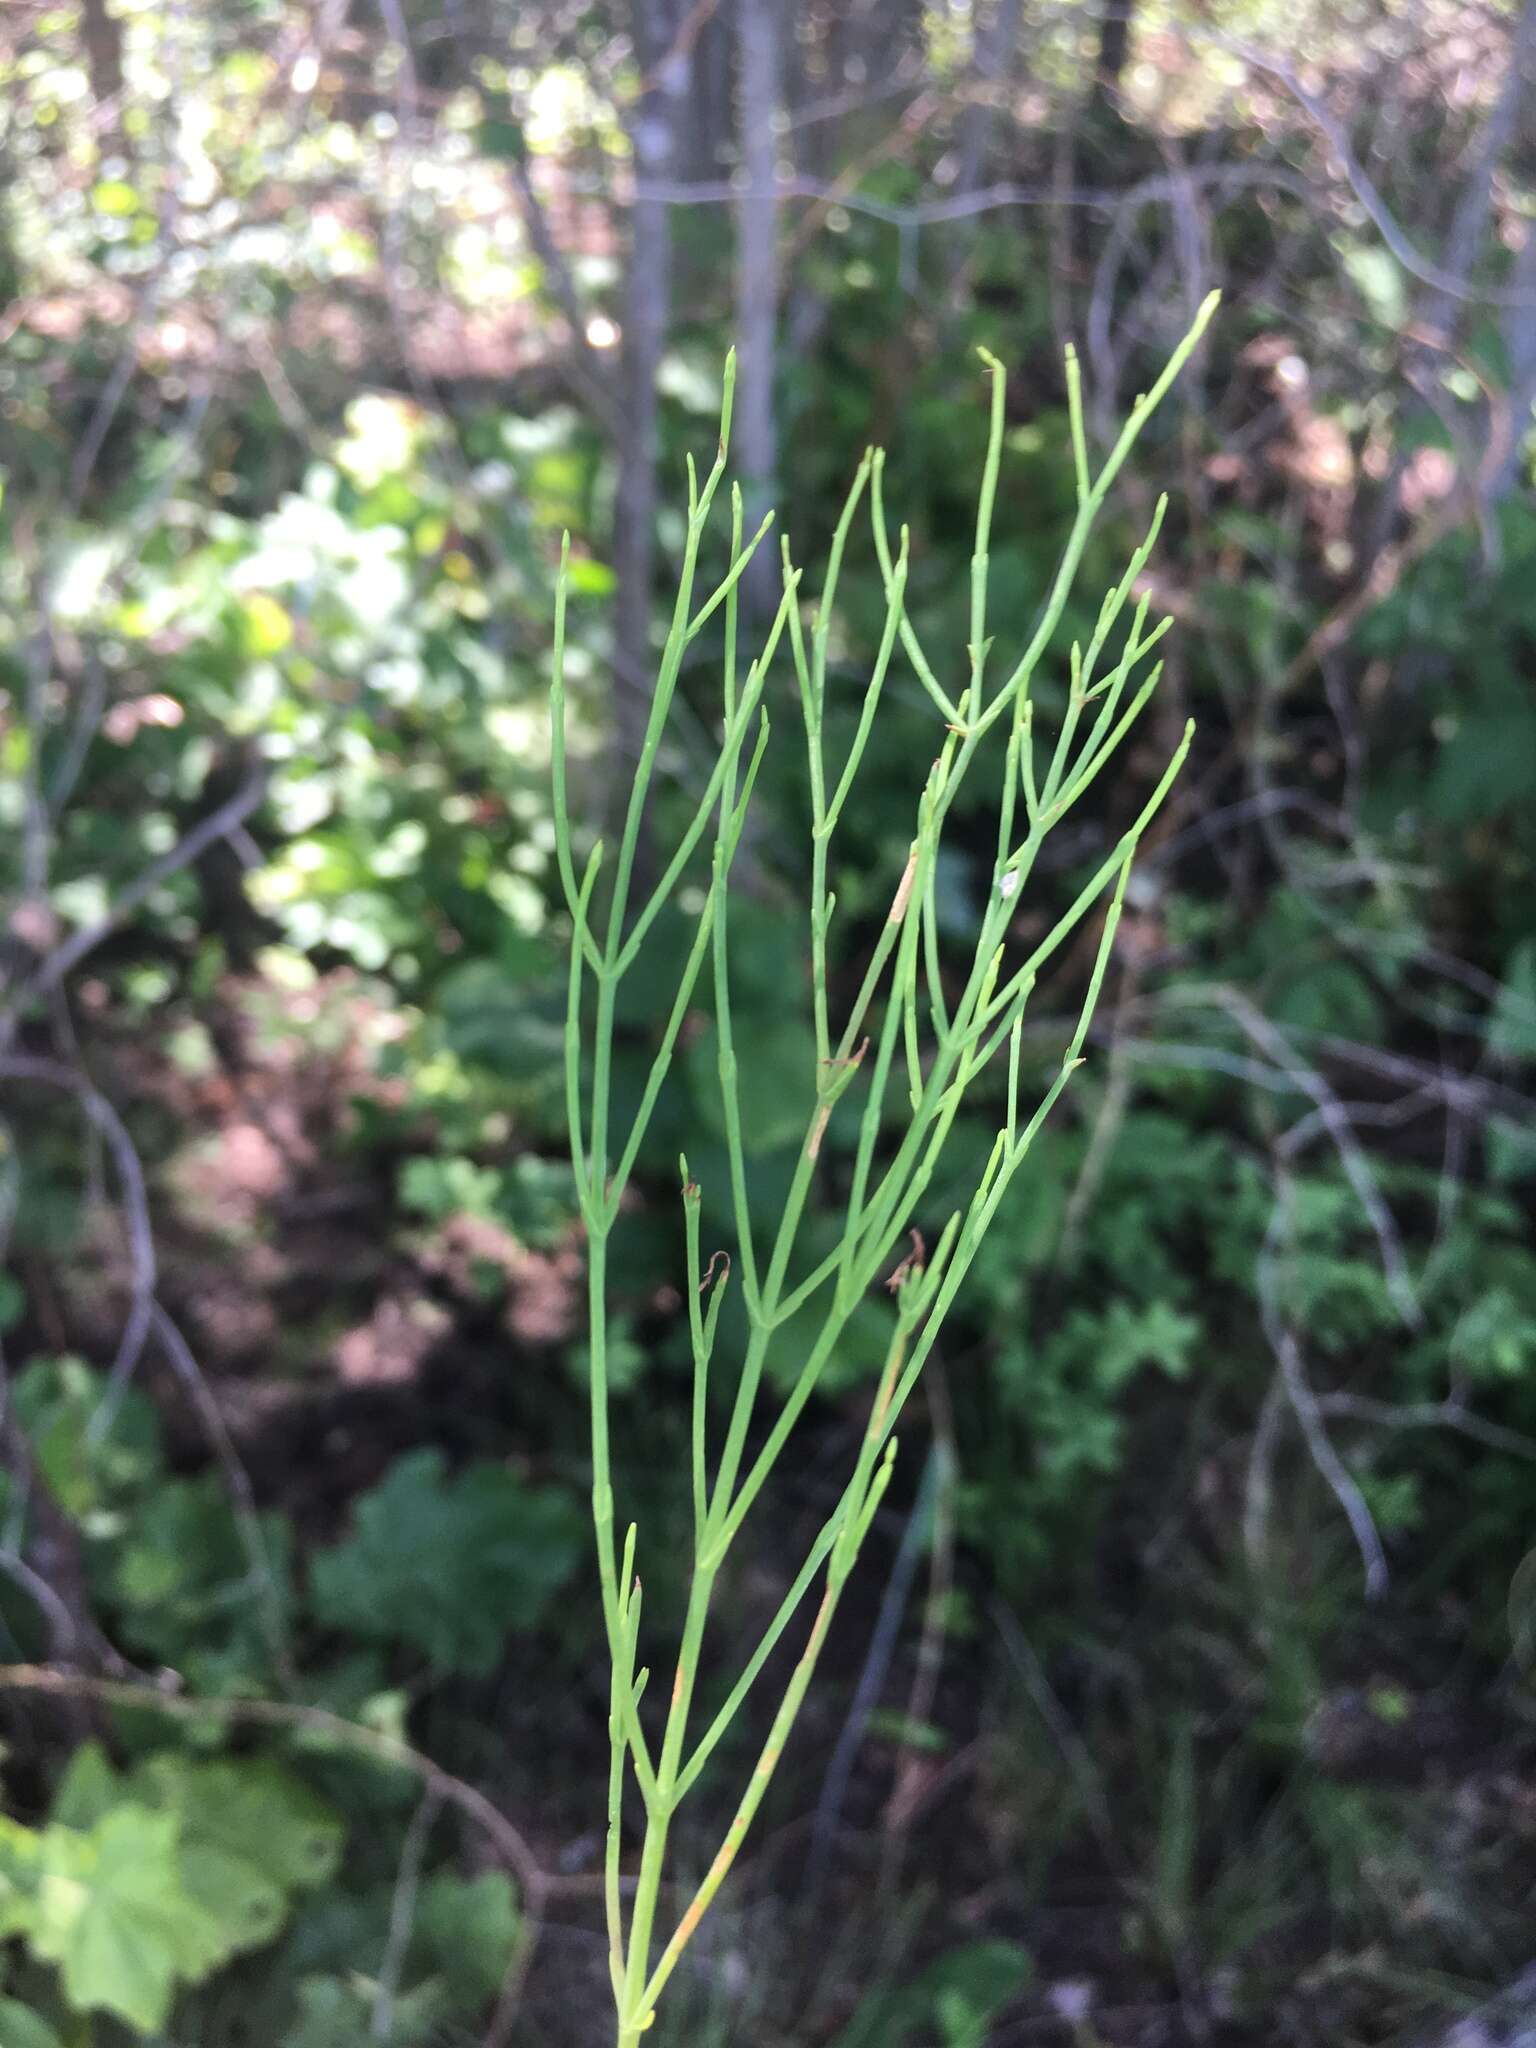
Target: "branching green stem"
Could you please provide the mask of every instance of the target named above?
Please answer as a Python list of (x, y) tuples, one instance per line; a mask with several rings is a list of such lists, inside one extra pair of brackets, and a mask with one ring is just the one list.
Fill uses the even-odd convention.
[[(1213, 297), (1093, 474), (1076, 355), (1067, 353), (1068, 410), (1077, 507), (1061, 560), (1031, 639), (999, 685), (989, 689), (988, 583), (1007, 409), (1003, 365), (983, 351), (991, 400), (971, 562), (965, 685), (952, 701), (906, 612), (911, 537), (888, 538), (882, 453), (866, 452), (841, 509), (815, 609), (802, 612), (802, 575), (782, 541), (783, 595), (758, 652), (739, 675), (740, 582), (771, 521), (744, 544), (740, 491), (731, 488), (729, 567), (709, 595), (694, 597), (701, 548), (726, 467), (735, 363), (727, 359), (717, 458), (701, 482), (692, 463), (677, 592), (627, 806), (611, 862), (598, 844), (577, 864), (569, 808), (564, 670), (569, 547), (563, 547), (554, 621), (551, 748), (558, 870), (572, 928), (564, 1080), (573, 1170), (587, 1236), (593, 1516), (610, 1672), (610, 1762), (604, 1892), (618, 2048), (636, 2048), (700, 1920), (725, 1880), (768, 1788), (893, 1469), (894, 1430), (987, 1230), (1044, 1122), (1078, 1069), (1109, 966), (1134, 855), (1188, 752), (1189, 730), (1142, 808), (1042, 939), (1018, 956), (1016, 914), (1046, 836), (1116, 755), (1152, 696), (1161, 670), (1145, 662), (1169, 626), (1137, 599), (1118, 659), (1107, 651), (1148, 564), (1165, 506), (1102, 606), (1086, 649), (1071, 648), (1067, 702), (1040, 774), (1032, 679), (1050, 651), (1092, 527), (1138, 436), (1206, 328)], [(608, 1375), (608, 1250), (657, 1105), (703, 986), (710, 994), (733, 1249), (704, 1254), (703, 1192), (681, 1160), (687, 1327), (692, 1366), (689, 1454), (693, 1516), (693, 1567), (668, 1700), (653, 1742), (641, 1720), (639, 1536), (632, 1525), (616, 1548)], [(774, 1227), (758, 1242), (742, 1113), (731, 982), (731, 877), (769, 737), (765, 692), (781, 646), (791, 662), (805, 735), (810, 812), (809, 1003), (816, 1047), (795, 1163)], [(763, 1635), (701, 1735), (688, 1736), (718, 1576), (854, 1316), (906, 1240), (912, 1248), (885, 1280), (894, 1297), (891, 1339), (852, 1474)], [(834, 1019), (832, 856), (899, 644), (943, 721), (900, 877), (839, 1032)], [(656, 1954), (656, 1925), (672, 1821), (733, 1727), (818, 1579), (823, 1593), (753, 1769), (706, 1877)], [(655, 886), (633, 904), (637, 848), (686, 649), (712, 627), (722, 636), (718, 755)], [(661, 913), (702, 865), (703, 894), (641, 1092), (614, 1158), (613, 1089), (618, 993)], [(968, 960), (946, 963), (940, 941), (937, 877), (947, 818), (992, 729), (1003, 720), (994, 861)], [(829, 769), (826, 740), (835, 595), (857, 515), (866, 497), (886, 611), (845, 761)], [(1021, 1112), (1023, 1017), (1041, 969), (1100, 904), (1104, 908), (1088, 984), (1059, 1068), (1030, 1115)], [(927, 1253), (917, 1226), (958, 1112), (1006, 1045), (1004, 1116), (982, 1175)], [(733, 1279), (747, 1330), (729, 1399), (716, 1401), (716, 1341)], [(842, 1214), (835, 1247), (796, 1276), (798, 1240), (813, 1199)], [(626, 1786), (632, 1773), (645, 1821), (626, 1924), (621, 1887)], [(786, 1376), (781, 1348), (809, 1310), (815, 1327)], [(750, 1458), (764, 1386), (788, 1384)], [(828, 1149), (827, 1133), (845, 1097), (856, 1098), (856, 1119)], [(719, 1408), (725, 1427), (712, 1453), (711, 1422)]]

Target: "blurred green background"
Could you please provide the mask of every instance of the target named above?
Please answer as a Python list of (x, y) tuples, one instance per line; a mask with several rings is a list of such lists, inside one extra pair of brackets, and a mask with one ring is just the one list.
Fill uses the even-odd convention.
[[(418, 2048), (605, 2040), (608, 1995), (599, 1883), (608, 1697), (588, 1532), (580, 1239), (559, 1078), (565, 930), (547, 791), (547, 658), (561, 532), (571, 548), (574, 799), (594, 835), (627, 787), (680, 531), (686, 454), (707, 455), (727, 347), (739, 343), (736, 472), (815, 564), (864, 445), (888, 448), (887, 501), (914, 532), (909, 607), (927, 645), (962, 659), (973, 504), (993, 349), (1011, 374), (992, 614), (1004, 648), (1029, 630), (1073, 509), (1061, 348), (1081, 352), (1101, 450), (1204, 295), (1225, 302), (1206, 342), (1119, 485), (1063, 627), (1062, 657), (1166, 489), (1172, 506), (1149, 577), (1154, 605), (1173, 613), (1156, 725), (1053, 841), (1018, 928), (1044, 927), (1136, 812), (1186, 717), (1199, 720), (1190, 763), (1139, 864), (1091, 1045), (939, 1348), (900, 1465), (763, 1823), (654, 2030), (658, 2048), (1497, 2044), (1536, 2024), (1536, 0), (10, 0), (0, 16), (0, 2048)], [(687, 1553), (687, 1329), (675, 1157), (722, 1179), (705, 1020), (677, 1065), (616, 1244), (619, 1477), (648, 1536), (646, 1605), (659, 1644)], [(791, 718), (780, 723), (741, 864), (739, 1045), (753, 1202), (775, 1218), (802, 1130), (809, 807)], [(884, 1329), (839, 1356), (739, 1557), (733, 1558), (705, 1692), (729, 1686), (818, 1525), (858, 1438)], [(836, 884), (850, 973), (905, 860), (931, 722), (904, 666), (889, 685)], [(664, 761), (659, 840), (711, 760), (719, 646), (701, 638)], [(832, 646), (834, 719), (854, 718), (884, 610), (867, 542), (855, 544)], [(659, 939), (625, 994), (621, 1097), (640, 1086), (668, 1001), (680, 927)], [(678, 1839), (679, 1876), (696, 1875), (728, 1810), (762, 1710), (749, 1710)], [(1065, 949), (1024, 1043), (1043, 1074), (1058, 1059), (1098, 935)], [(990, 819), (958, 818), (940, 906), (962, 940), (988, 883)], [(955, 1185), (973, 1177), (994, 1130), (983, 1100), (952, 1145)], [(1064, 657), (1042, 671), (1041, 717), (1064, 702)]]

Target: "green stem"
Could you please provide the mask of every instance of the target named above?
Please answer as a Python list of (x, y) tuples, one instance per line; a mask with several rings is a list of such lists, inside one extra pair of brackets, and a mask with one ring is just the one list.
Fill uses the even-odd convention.
[[(1146, 632), (1147, 600), (1138, 603), (1120, 659), (1101, 683), (1094, 674), (1150, 554), (1164, 508), (1101, 607), (1085, 653), (1074, 646), (1068, 704), (1038, 787), (1031, 682), (1060, 622), (1093, 523), (1121, 465), (1209, 319), (1209, 302), (1092, 477), (1076, 356), (1066, 365), (1077, 514), (1033, 635), (1001, 687), (985, 702), (990, 539), (1005, 428), (1002, 366), (984, 352), (992, 398), (970, 573), (967, 684), (952, 705), (906, 616), (909, 533), (893, 557), (883, 505), (883, 457), (865, 455), (836, 524), (822, 594), (807, 634), (786, 541), (783, 596), (762, 651), (737, 688), (739, 582), (768, 524), (744, 547), (740, 493), (733, 488), (728, 572), (696, 606), (696, 563), (725, 462), (733, 370), (728, 362), (719, 456), (701, 485), (690, 460), (688, 524), (675, 602), (615, 857), (602, 941), (592, 919), (602, 848), (595, 846), (578, 881), (568, 810), (564, 736), (567, 555), (562, 550), (551, 697), (557, 867), (573, 927), (565, 1039), (565, 1086), (573, 1169), (587, 1234), (593, 1518), (610, 1666), (608, 1824), (602, 1884), (619, 2048), (639, 2048), (660, 1995), (733, 1864), (773, 1776), (891, 1472), (895, 1426), (1008, 1187), (1075, 1070), (1106, 978), (1133, 857), (1189, 746), (1189, 731), (1133, 825), (1022, 964), (1009, 958), (1017, 904), (1046, 834), (1116, 754), (1156, 687), (1159, 669), (1131, 682), (1168, 623)], [(747, 1337), (718, 1459), (710, 1463), (710, 1368), (731, 1266), (703, 1260), (700, 1192), (682, 1161), (688, 1330), (693, 1366), (689, 1446), (694, 1558), (672, 1682), (655, 1758), (638, 1714), (646, 1673), (636, 1672), (641, 1604), (633, 1526), (618, 1557), (611, 1472), (608, 1299), (609, 1241), (695, 1000), (706, 952), (711, 953), (719, 1089)], [(765, 718), (749, 759), (744, 750), (782, 634), (792, 655), (806, 736), (811, 815), (810, 979), (816, 1058), (810, 1108), (787, 1195), (761, 1265), (752, 1227), (730, 976), (730, 876), (768, 734)], [(712, 1604), (725, 1558), (859, 1308), (922, 1207), (971, 1084), (1007, 1044), (1006, 1110), (983, 1172), (925, 1260), (920, 1239), (890, 1277), (897, 1320), (865, 1431), (842, 1495), (702, 1736), (688, 1737)], [(830, 1018), (831, 842), (856, 781), (897, 644), (904, 648), (946, 728), (922, 790), (906, 866), (839, 1040)], [(702, 1883), (655, 1957), (658, 1914), (673, 1817), (744, 1706), (819, 1575), (824, 1593), (732, 1821)], [(657, 884), (637, 909), (630, 902), (639, 837), (686, 649), (718, 611), (724, 616), (722, 732), (712, 770)], [(610, 1169), (617, 992), (714, 827), (704, 899), (638, 1103)], [(944, 986), (936, 882), (943, 830), (988, 732), (1007, 713), (992, 881), (965, 973)], [(887, 608), (846, 761), (829, 781), (825, 729), (832, 608), (855, 513), (866, 489)], [(1089, 982), (1059, 1070), (1027, 1120), (1019, 1108), (1022, 1018), (1040, 967), (1104, 895), (1109, 895)], [(854, 1083), (865, 1087), (838, 1243), (792, 1286), (788, 1284), (830, 1117)], [(820, 1294), (819, 1325), (750, 1465), (748, 1445), (775, 1334)], [(627, 1928), (622, 1907), (621, 1854), (626, 1772), (633, 1767), (645, 1819)], [(906, 1070), (906, 1110), (894, 1135), (886, 1118), (898, 1053)], [(1015, 846), (1013, 821), (1021, 797), (1028, 829)]]

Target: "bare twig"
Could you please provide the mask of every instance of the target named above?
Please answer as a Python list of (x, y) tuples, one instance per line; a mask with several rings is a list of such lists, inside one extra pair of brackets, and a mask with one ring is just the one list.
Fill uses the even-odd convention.
[(100, 920), (77, 931), (48, 954), (12, 1000), (11, 1009), (62, 984), (84, 958), (105, 940), (164, 882), (196, 860), (206, 848), (235, 831), (258, 808), (267, 790), (267, 774), (263, 767), (223, 803), (186, 833), (177, 845), (147, 865), (136, 878), (123, 889)]
[(1282, 1310), (1275, 1266), (1279, 1250), (1290, 1241), (1294, 1197), (1288, 1172), (1276, 1159), (1276, 1200), (1257, 1269), (1261, 1326), (1276, 1360), (1279, 1377), (1314, 1464), (1342, 1508), (1363, 1562), (1366, 1599), (1378, 1599), (1389, 1584), (1389, 1569), (1379, 1533), (1363, 1494), (1334, 1448), (1315, 1394), (1310, 1384), (1297, 1332)]
[(1345, 128), (1323, 101), (1308, 90), (1285, 61), (1253, 46), (1204, 28), (1178, 31), (1191, 40), (1204, 40), (1225, 48), (1249, 66), (1274, 78), (1308, 115), (1333, 152), (1354, 195), (1401, 266), (1421, 282), (1450, 298), (1497, 306), (1530, 302), (1530, 293), (1473, 289), (1462, 275), (1431, 260), (1415, 247), (1358, 161)]
[(26, 1081), (70, 1094), (111, 1153), (123, 1208), (130, 1269), (130, 1308), (109, 1375), (106, 1394), (89, 1427), (95, 1436), (106, 1432), (152, 1329), (159, 1338), (175, 1375), (188, 1393), (222, 1471), (262, 1617), (263, 1630), (278, 1673), (291, 1682), (292, 1674), (282, 1596), (268, 1552), (250, 1482), (223, 1416), (181, 1331), (156, 1299), (157, 1260), (142, 1162), (124, 1123), (109, 1101), (81, 1072), (58, 1061), (27, 1055), (0, 1056), (0, 1080)]
[(126, 1128), (112, 1104), (79, 1072), (60, 1062), (32, 1055), (10, 1054), (0, 1056), (0, 1081), (25, 1081), (72, 1094), (93, 1129), (99, 1134), (113, 1158), (124, 1209), (130, 1276), (130, 1306), (109, 1376), (109, 1388), (118, 1389), (125, 1385), (140, 1357), (151, 1326), (157, 1277), (156, 1256), (142, 1165)]
[(174, 1372), (192, 1402), (221, 1469), (247, 1565), (250, 1583), (256, 1594), (267, 1645), (278, 1673), (290, 1684), (294, 1679), (282, 1592), (269, 1555), (251, 1483), (222, 1412), (181, 1331), (157, 1301), (152, 1305), (152, 1324)]
[(403, 1841), (393, 1889), (385, 1951), (379, 1969), (370, 2023), (370, 2040), (386, 2044), (393, 2038), (396, 1997), (406, 1952), (414, 1925), (422, 1864), (431, 1830), (442, 1807), (442, 1795), (436, 1787), (429, 1784), (424, 1791)]
[(534, 179), (525, 148), (516, 147), (511, 157), (510, 167), (528, 239), (539, 260), (553, 299), (565, 318), (570, 336), (568, 370), (578, 396), (584, 400), (611, 435), (621, 432), (622, 420), (606, 365), (590, 341), (575, 278), (556, 237)]
[(882, 1595), (874, 1629), (856, 1687), (824, 1777), (813, 1820), (808, 1882), (814, 1886), (822, 1880), (832, 1853), (854, 1767), (889, 1674), (931, 1516), (938, 1472), (938, 1454), (930, 1449), (915, 1502), (908, 1518)]
[(1389, 1291), (1400, 1316), (1409, 1327), (1420, 1328), (1423, 1315), (1407, 1268), (1396, 1223), (1379, 1190), (1371, 1165), (1352, 1132), (1350, 1117), (1324, 1076), (1298, 1056), (1285, 1034), (1240, 991), (1228, 985), (1188, 985), (1170, 992), (1168, 999), (1180, 1002), (1209, 1002), (1226, 1011), (1270, 1061), (1293, 1079), (1299, 1090), (1313, 1101), (1377, 1240)]
[[(955, 1498), (959, 1474), (953, 1415), (943, 1370), (935, 1368), (928, 1383), (928, 1403), (933, 1429), (934, 1475), (930, 1571), (913, 1678), (905, 1712), (908, 1727), (914, 1731), (928, 1725), (933, 1713), (948, 1626), (947, 1611), (953, 1586), (956, 1542)], [(910, 1743), (899, 1750), (894, 1783), (886, 1809), (879, 1881), (880, 1893), (889, 1900), (899, 1880), (907, 1839), (928, 1779)]]
[(1489, 1421), (1466, 1409), (1455, 1394), (1440, 1401), (1393, 1403), (1342, 1392), (1318, 1395), (1316, 1405), (1321, 1414), (1359, 1421), (1391, 1429), (1433, 1428), (1450, 1430), (1495, 1451), (1529, 1461), (1536, 1461), (1536, 1439)]

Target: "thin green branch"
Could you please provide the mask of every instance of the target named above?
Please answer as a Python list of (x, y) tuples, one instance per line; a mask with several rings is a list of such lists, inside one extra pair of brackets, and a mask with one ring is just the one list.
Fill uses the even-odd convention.
[[(698, 559), (727, 458), (734, 361), (727, 364), (718, 456), (702, 481), (689, 460), (688, 519), (674, 604), (614, 861), (601, 940), (592, 918), (603, 849), (595, 846), (578, 880), (568, 811), (564, 684), (568, 551), (557, 584), (551, 699), (557, 866), (572, 926), (564, 1079), (573, 1168), (587, 1231), (594, 1528), (610, 1667), (610, 1762), (604, 1896), (619, 2048), (636, 2048), (691, 1936), (725, 1880), (774, 1773), (892, 1470), (894, 1429), (1006, 1192), (1075, 1071), (1107, 977), (1134, 857), (1189, 748), (1190, 728), (1134, 820), (1043, 937), (1017, 959), (1015, 915), (1047, 835), (1116, 757), (1159, 685), (1160, 666), (1140, 672), (1169, 622), (1147, 629), (1149, 596), (1139, 596), (1118, 658), (1101, 680), (1097, 668), (1139, 588), (1163, 517), (1163, 501), (1071, 663), (1067, 702), (1040, 779), (1032, 679), (1054, 640), (1092, 528), (1125, 459), (1210, 319), (1211, 301), (1125, 424), (1095, 477), (1090, 468), (1080, 365), (1070, 350), (1065, 371), (1077, 512), (1032, 634), (999, 688), (988, 692), (990, 544), (1005, 436), (1006, 386), (1001, 363), (982, 352), (991, 390), (969, 584), (966, 686), (952, 703), (907, 613), (911, 536), (891, 550), (881, 454), (865, 453), (836, 522), (820, 597), (806, 624), (787, 540), (782, 542), (783, 594), (761, 650), (738, 685), (739, 587), (770, 522), (743, 545), (741, 492), (731, 488), (729, 567), (712, 592), (695, 599)], [(689, 1440), (694, 1556), (669, 1697), (654, 1751), (639, 1719), (641, 1601), (633, 1527), (616, 1551), (608, 1372), (608, 1247), (696, 999), (709, 953), (721, 1122), (746, 1337), (717, 1455), (711, 1452), (712, 1369), (732, 1260), (702, 1253), (702, 1193), (682, 1160), (687, 1326), (693, 1369)], [(805, 731), (811, 816), (810, 1001), (816, 1047), (803, 1135), (778, 1217), (759, 1245), (751, 1196), (731, 974), (731, 879), (768, 738), (761, 707), (771, 665), (786, 640)], [(894, 1327), (864, 1433), (840, 1501), (799, 1565), (771, 1621), (702, 1733), (688, 1736), (719, 1571), (862, 1304), (883, 1275), (894, 1296)], [(903, 868), (838, 1037), (833, 1041), (832, 842), (858, 782), (898, 643), (943, 722)], [(823, 1596), (717, 1855), (656, 1960), (652, 1953), (672, 1816), (741, 1714), (819, 1575)], [(632, 907), (635, 856), (686, 649), (718, 613), (723, 619), (720, 725), (715, 762), (653, 889)], [(610, 1169), (617, 992), (712, 831), (707, 885), (643, 1086)], [(834, 606), (858, 511), (866, 498), (886, 612), (845, 762), (830, 778), (824, 749)], [(1006, 714), (991, 880), (967, 956), (947, 960), (939, 915), (939, 863), (947, 824), (989, 731)], [(1087, 986), (1058, 1070), (1028, 1116), (1022, 1104), (1022, 1020), (1041, 969), (1101, 900), (1106, 903)], [(926, 1257), (916, 1229), (963, 1104), (1006, 1047), (1003, 1118), (984, 1169)], [(789, 1283), (813, 1189), (838, 1199), (820, 1158), (832, 1115), (855, 1083), (862, 1090), (835, 1244)], [(620, 1883), (626, 1774), (632, 1768), (645, 1814), (627, 1927)], [(771, 1361), (785, 1391), (749, 1462), (760, 1399)], [(790, 1324), (817, 1302), (816, 1331), (791, 1362), (778, 1358)], [(887, 1271), (909, 1232), (913, 1248)]]

